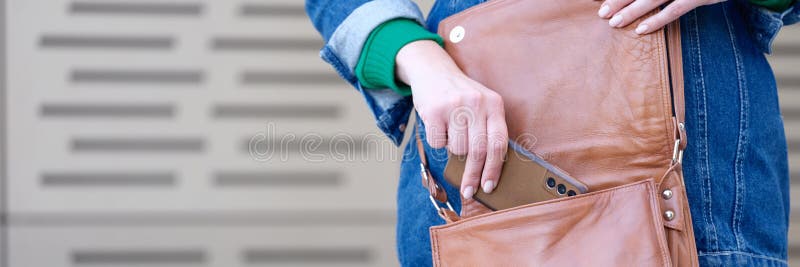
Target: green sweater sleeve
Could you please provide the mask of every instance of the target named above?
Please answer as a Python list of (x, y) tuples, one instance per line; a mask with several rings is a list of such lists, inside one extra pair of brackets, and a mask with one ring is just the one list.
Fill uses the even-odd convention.
[(773, 11), (780, 12), (784, 11), (790, 7), (794, 0), (749, 0), (750, 3), (756, 5), (764, 7)]
[(373, 30), (364, 45), (358, 62), (355, 69), (355, 73), (364, 88), (371, 89), (390, 88), (402, 95), (406, 96), (411, 94), (410, 87), (395, 78), (395, 59), (397, 54), (402, 47), (411, 42), (421, 40), (433, 40), (443, 46), (443, 41), (441, 37), (428, 31), (415, 21), (407, 19), (395, 19), (383, 23)]

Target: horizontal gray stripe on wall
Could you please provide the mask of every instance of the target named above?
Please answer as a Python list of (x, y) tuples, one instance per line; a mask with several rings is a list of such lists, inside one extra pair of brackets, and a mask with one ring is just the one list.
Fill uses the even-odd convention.
[(40, 40), (40, 46), (46, 48), (75, 48), (98, 49), (126, 49), (167, 50), (173, 48), (173, 39), (165, 36), (102, 36), (80, 35), (50, 34), (44, 34)]
[(264, 264), (311, 263), (340, 264), (344, 263), (357, 264), (369, 263), (373, 259), (373, 255), (372, 251), (366, 248), (332, 248), (322, 249), (320, 248), (292, 249), (272, 248), (270, 249), (246, 249), (243, 253), (243, 261), (249, 264)]
[[(790, 184), (793, 185), (800, 185), (800, 171), (791, 171), (790, 178)], [(800, 219), (800, 217), (796, 218), (799, 219)]]
[(77, 211), (40, 213), (22, 212), (8, 214), (9, 223), (13, 226), (37, 227), (35, 226), (50, 227), (66, 226), (73, 227), (132, 227), (155, 226), (260, 226), (357, 226), (372, 225), (390, 226), (396, 223), (395, 210), (350, 210), (346, 209), (328, 210), (315, 210), (311, 206), (309, 209), (297, 210), (282, 210), (216, 211), (190, 212), (173, 211), (163, 212), (112, 212), (90, 213)]
[(800, 152), (800, 139), (787, 139), (787, 147), (790, 153), (795, 152)]
[(198, 249), (183, 249), (179, 250), (167, 249), (162, 249), (154, 250), (150, 248), (146, 250), (137, 249), (125, 250), (108, 250), (104, 249), (92, 250), (84, 250), (72, 252), (72, 260), (73, 264), (111, 264), (115, 265), (122, 264), (126, 265), (137, 264), (204, 264), (207, 259), (206, 252)]
[(791, 211), (790, 216), (793, 220), (797, 220), (800, 219), (800, 207), (792, 207)]
[(212, 114), (214, 118), (284, 118), (307, 119), (334, 119), (342, 117), (341, 107), (334, 105), (319, 105), (297, 104), (288, 105), (284, 104), (279, 105), (263, 103), (265, 104), (220, 104), (213, 107)]
[(783, 115), (784, 119), (787, 120), (800, 120), (800, 108), (791, 107), (787, 107), (785, 106), (781, 108), (781, 115)]
[(373, 136), (363, 136), (341, 135), (332, 137), (313, 134), (296, 134), (292, 136), (277, 136), (264, 140), (258, 140), (251, 137), (243, 138), (243, 152), (252, 155), (255, 153), (261, 155), (272, 155), (277, 152), (291, 152), (296, 153), (301, 152), (306, 153), (312, 156), (323, 155), (333, 157), (340, 157), (357, 156), (354, 154), (367, 153), (384, 149), (394, 149), (395, 147), (391, 141)]
[(289, 16), (305, 18), (307, 15), (301, 1), (297, 5), (277, 4), (243, 4), (240, 9), (240, 13), (242, 16), (253, 17), (257, 17), (261, 16), (266, 17), (284, 17)]
[(51, 173), (45, 173), (41, 175), (41, 182), (43, 186), (52, 187), (93, 187), (97, 186), (104, 187), (173, 187), (176, 183), (176, 178), (174, 174), (167, 172), (66, 172), (57, 173), (53, 172)]
[(69, 11), (74, 14), (97, 14), (120, 15), (159, 15), (182, 16), (197, 16), (201, 14), (202, 10), (202, 5), (195, 3), (164, 3), (153, 1), (146, 3), (135, 1), (124, 2), (114, 1), (106, 2), (73, 2), (70, 6)]
[(345, 81), (340, 78), (333, 72), (290, 72), (268, 71), (245, 71), (241, 77), (241, 82), (248, 85), (271, 84), (322, 84), (345, 85)]
[(82, 118), (172, 118), (174, 115), (174, 106), (167, 104), (108, 104), (86, 103), (72, 103), (68, 104), (64, 103), (44, 103), (40, 109), (40, 116), (45, 117), (59, 117)]
[(197, 138), (125, 138), (120, 137), (104, 138), (87, 138), (83, 137), (73, 139), (71, 143), (71, 150), (74, 152), (184, 152), (199, 153), (204, 150), (204, 140)]
[(211, 44), (212, 49), (224, 51), (277, 51), (300, 50), (304, 50), (315, 51), (320, 49), (323, 45), (321, 40), (317, 39), (288, 39), (266, 38), (238, 37), (220, 37), (212, 39)]
[(220, 172), (215, 174), (214, 182), (217, 186), (228, 187), (242, 187), (249, 188), (254, 186), (277, 187), (328, 187), (341, 185), (342, 181), (342, 174), (334, 171), (317, 171), (313, 172), (307, 171), (273, 171), (251, 172), (235, 171), (237, 172)]
[(777, 76), (776, 79), (778, 88), (800, 87), (800, 77), (796, 76)]
[(773, 52), (771, 56), (769, 57), (773, 58), (778, 57), (783, 57), (796, 56), (800, 55), (800, 44), (792, 44), (783, 43), (779, 44), (774, 44), (772, 48), (773, 48)]
[(80, 69), (71, 71), (70, 81), (78, 83), (144, 83), (167, 84), (200, 84), (204, 79), (204, 73), (198, 70), (99, 70)]

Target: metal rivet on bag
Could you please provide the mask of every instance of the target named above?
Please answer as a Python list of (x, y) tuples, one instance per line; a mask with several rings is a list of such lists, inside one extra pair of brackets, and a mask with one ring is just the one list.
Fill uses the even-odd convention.
[(664, 218), (668, 221), (670, 221), (674, 219), (675, 215), (674, 211), (668, 210), (664, 212)]
[(452, 43), (457, 43), (461, 41), (464, 37), (465, 33), (465, 29), (461, 26), (457, 26), (452, 29), (450, 33), (449, 38)]
[(671, 199), (673, 195), (673, 191), (669, 189), (665, 189), (662, 193), (662, 198), (666, 200), (667, 200)]

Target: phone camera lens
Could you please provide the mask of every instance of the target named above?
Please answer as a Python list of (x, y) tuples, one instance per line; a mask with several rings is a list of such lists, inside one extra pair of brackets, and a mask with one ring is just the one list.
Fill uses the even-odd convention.
[(568, 196), (575, 196), (576, 194), (577, 193), (573, 190), (569, 190), (567, 193)]
[(548, 179), (546, 181), (547, 186), (550, 188), (554, 188), (556, 186), (556, 182), (554, 178), (552, 177), (548, 177)]
[(567, 190), (565, 185), (561, 184), (558, 184), (557, 188), (557, 192), (562, 195), (566, 193)]

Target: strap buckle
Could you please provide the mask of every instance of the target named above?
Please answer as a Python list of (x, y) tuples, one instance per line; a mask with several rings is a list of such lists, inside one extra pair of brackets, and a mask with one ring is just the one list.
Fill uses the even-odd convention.
[(681, 147), (683, 139), (681, 138), (685, 138), (685, 126), (683, 122), (680, 122), (675, 125), (677, 126), (676, 139), (674, 145), (672, 160), (672, 165), (679, 164), (677, 163), (682, 163), (683, 151)]
[[(422, 177), (426, 180), (426, 184), (432, 185), (431, 184), (435, 187), (434, 190), (438, 190), (438, 184), (436, 183), (430, 183), (429, 177), (424, 164), (420, 162), (420, 169)], [(441, 210), (445, 207), (442, 207), (436, 199), (429, 192), (428, 196), (432, 204), (436, 209), (439, 214), (443, 214)], [(454, 208), (452, 206), (449, 201), (444, 201), (446, 202), (442, 202), (445, 204), (446, 208), (453, 212), (455, 212)]]
[(681, 139), (676, 139), (674, 145), (674, 147), (672, 159), (672, 165), (674, 165), (678, 163), (682, 163), (683, 151), (680, 147)]

